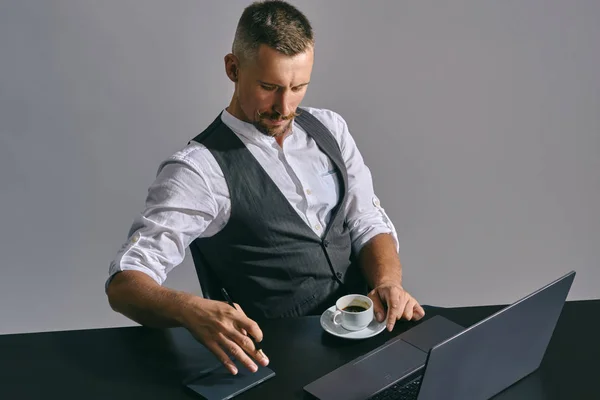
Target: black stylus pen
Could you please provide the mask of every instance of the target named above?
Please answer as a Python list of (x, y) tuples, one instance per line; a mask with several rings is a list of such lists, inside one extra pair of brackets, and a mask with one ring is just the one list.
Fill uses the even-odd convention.
[[(232, 306), (235, 310), (236, 308), (231, 298), (225, 288), (222, 288), (221, 291), (225, 299), (231, 307)], [(255, 348), (257, 351), (261, 350), (260, 344), (249, 334), (247, 335), (250, 337), (254, 344)]]

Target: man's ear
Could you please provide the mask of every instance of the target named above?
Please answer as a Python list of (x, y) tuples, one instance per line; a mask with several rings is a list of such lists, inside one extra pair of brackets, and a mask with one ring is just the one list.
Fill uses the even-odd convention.
[(239, 59), (234, 55), (230, 53), (226, 55), (224, 59), (225, 63), (225, 67), (226, 73), (229, 79), (233, 82), (237, 82), (239, 73)]

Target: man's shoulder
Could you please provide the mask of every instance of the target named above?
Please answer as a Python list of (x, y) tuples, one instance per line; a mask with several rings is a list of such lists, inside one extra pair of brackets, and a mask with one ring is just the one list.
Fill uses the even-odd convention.
[(301, 107), (315, 117), (326, 127), (327, 127), (332, 134), (339, 143), (344, 142), (344, 135), (347, 135), (346, 121), (342, 117), (341, 115), (334, 111), (329, 109), (322, 108), (306, 107)]
[(339, 128), (340, 121), (343, 121), (343, 118), (336, 112), (332, 110), (324, 108), (306, 107), (301, 107), (315, 117), (329, 129), (333, 131), (334, 130), (338, 130)]
[(192, 140), (184, 147), (180, 149), (164, 160), (160, 165), (159, 170), (167, 164), (177, 164), (185, 168), (190, 168), (198, 172), (205, 171), (213, 168), (214, 158), (209, 150), (202, 144)]

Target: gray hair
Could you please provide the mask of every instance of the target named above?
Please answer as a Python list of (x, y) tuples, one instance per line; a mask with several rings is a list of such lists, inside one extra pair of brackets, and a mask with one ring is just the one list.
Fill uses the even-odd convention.
[(245, 8), (238, 23), (232, 48), (232, 53), (238, 57), (241, 63), (247, 60), (255, 59), (260, 45), (264, 44), (283, 54), (290, 56), (302, 53), (314, 45), (313, 30), (306, 16), (292, 5), (280, 0), (267, 0), (269, 1), (256, 2)]

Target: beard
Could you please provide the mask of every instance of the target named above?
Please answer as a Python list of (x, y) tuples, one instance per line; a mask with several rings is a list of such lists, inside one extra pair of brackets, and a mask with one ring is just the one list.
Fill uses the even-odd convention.
[[(253, 124), (260, 132), (270, 137), (278, 137), (284, 135), (290, 131), (294, 118), (299, 115), (296, 111), (293, 112), (286, 116), (282, 116), (278, 113), (260, 113), (257, 109)], [(279, 125), (272, 125), (268, 124), (269, 121), (278, 122), (283, 122)]]

